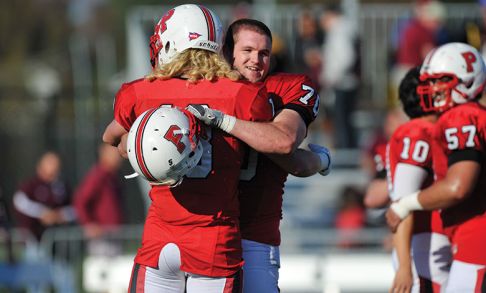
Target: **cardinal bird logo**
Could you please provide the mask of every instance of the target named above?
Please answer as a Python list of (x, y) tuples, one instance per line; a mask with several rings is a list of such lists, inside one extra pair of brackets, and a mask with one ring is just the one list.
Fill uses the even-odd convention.
[(189, 39), (190, 41), (198, 38), (202, 35), (196, 32), (189, 32)]

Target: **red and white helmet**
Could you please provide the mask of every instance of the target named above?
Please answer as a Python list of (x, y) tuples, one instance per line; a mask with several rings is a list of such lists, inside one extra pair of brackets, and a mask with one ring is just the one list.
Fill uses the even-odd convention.
[(135, 172), (144, 177), (152, 184), (163, 185), (177, 185), (187, 173), (198, 164), (203, 152), (202, 144), (199, 139), (201, 132), (200, 124), (191, 113), (176, 108), (166, 107), (153, 108), (146, 111), (139, 116), (131, 127), (127, 139), (127, 150), (129, 161)]
[(221, 22), (218, 16), (213, 12), (207, 8), (201, 5), (189, 4), (185, 4), (176, 7), (168, 11), (159, 21), (155, 27), (154, 32), (150, 39), (150, 53), (151, 63), (153, 68), (162, 64), (168, 63), (176, 54), (180, 53), (189, 48), (197, 48), (207, 50), (218, 53), (222, 45), (222, 39), (223, 31)]
[(486, 79), (486, 70), (483, 58), (475, 48), (467, 44), (461, 43), (449, 43), (435, 49), (428, 54), (425, 59), (420, 72), (420, 78), (423, 83), (417, 87), (417, 92), (420, 98), (422, 108), (427, 112), (442, 112), (452, 107), (456, 104), (461, 104), (474, 99), (483, 92)]

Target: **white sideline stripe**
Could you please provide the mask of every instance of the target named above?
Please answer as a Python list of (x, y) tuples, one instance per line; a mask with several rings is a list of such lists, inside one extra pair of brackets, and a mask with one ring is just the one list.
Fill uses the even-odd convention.
[[(347, 254), (329, 255), (325, 256), (294, 254), (281, 256), (281, 262), (279, 286), (282, 292), (315, 292), (332, 293), (344, 291), (363, 292), (387, 292), (392, 281), (394, 274), (390, 255), (385, 253), (345, 253)], [(126, 292), (127, 290), (133, 264), (133, 255), (125, 255), (111, 258), (88, 257), (84, 260), (83, 269), (83, 279), (84, 289), (88, 292), (94, 292), (105, 291), (111, 293)]]

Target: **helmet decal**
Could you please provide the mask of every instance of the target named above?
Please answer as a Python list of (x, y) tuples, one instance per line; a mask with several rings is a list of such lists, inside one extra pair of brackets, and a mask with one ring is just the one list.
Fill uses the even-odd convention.
[(157, 60), (159, 51), (163, 48), (164, 44), (160, 43), (162, 42), (159, 35), (160, 34), (164, 33), (167, 29), (167, 22), (173, 15), (175, 10), (171, 9), (164, 15), (156, 25), (154, 30), (154, 34), (150, 37), (150, 44), (149, 42), (150, 50), (150, 60), (152, 67), (155, 67)]
[(202, 35), (196, 32), (189, 32), (189, 36), (188, 34), (189, 40), (194, 40), (200, 37), (201, 35), (202, 37)]
[(171, 9), (162, 17), (158, 25), (159, 26), (161, 26), (157, 29), (159, 32), (160, 33), (164, 33), (167, 29), (167, 21), (172, 17), (174, 13), (174, 9)]
[(467, 72), (473, 72), (473, 68), (472, 64), (477, 61), (477, 59), (474, 53), (469, 51), (468, 52), (464, 52), (461, 54), (464, 58), (466, 63), (466, 68)]
[(178, 152), (182, 154), (186, 146), (185, 145), (181, 140), (183, 136), (183, 132), (182, 132), (180, 127), (176, 125), (171, 125), (164, 136), (164, 138), (173, 143), (176, 147), (178, 151)]

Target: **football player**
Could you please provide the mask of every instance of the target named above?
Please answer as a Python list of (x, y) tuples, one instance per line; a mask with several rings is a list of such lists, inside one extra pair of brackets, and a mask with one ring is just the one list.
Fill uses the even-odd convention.
[[(236, 139), (217, 129), (208, 128), (203, 142), (204, 150), (200, 164), (195, 167), (178, 186), (152, 185), (149, 195), (152, 201), (145, 223), (142, 244), (137, 253), (130, 283), (130, 292), (238, 292), (241, 288), (240, 272), (243, 263), (238, 219), (239, 209), (237, 190), (241, 165), (245, 146)], [(265, 89), (260, 85), (238, 80), (239, 76), (218, 53), (222, 44), (222, 27), (218, 16), (208, 9), (199, 5), (181, 5), (170, 10), (160, 19), (150, 40), (152, 71), (149, 76), (122, 85), (116, 96), (114, 104), (114, 119), (107, 127), (103, 136), (105, 142), (115, 146), (119, 145), (138, 116), (148, 109), (166, 106), (176, 106), (182, 109), (191, 104), (201, 104), (223, 111), (241, 119), (252, 121), (263, 121), (271, 119), (272, 113)], [(180, 146), (184, 132), (172, 132), (160, 135), (160, 139), (166, 139)], [(182, 143), (181, 148), (190, 147)], [(175, 128), (180, 126), (174, 120)]]
[[(241, 230), (243, 239), (244, 273), (244, 292), (264, 293), (279, 292), (278, 284), (280, 261), (279, 247), (281, 239), (279, 227), (282, 214), (283, 187), (289, 172), (298, 176), (308, 176), (320, 171), (322, 175), (328, 174), (330, 169), (330, 157), (327, 149), (316, 145), (309, 146), (313, 152), (296, 149), (306, 135), (307, 127), (316, 117), (319, 105), (319, 97), (311, 80), (306, 75), (278, 73), (269, 75), (272, 40), (271, 32), (266, 25), (259, 21), (251, 19), (240, 19), (231, 24), (227, 31), (223, 49), (226, 59), (250, 82), (264, 82), (272, 99), (276, 115), (271, 123), (256, 123), (235, 119), (234, 127), (227, 132), (247, 143), (254, 149), (248, 155), (247, 168), (242, 171), (239, 188)], [(206, 109), (205, 113), (195, 113), (197, 117), (211, 125), (216, 124), (207, 117), (209, 112), (211, 117), (228, 117), (229, 115)], [(288, 154), (280, 157), (274, 153)]]
[(398, 126), (407, 121), (407, 117), (403, 111), (397, 107), (389, 109), (388, 108), (382, 130), (374, 139), (372, 144), (365, 151), (362, 156), (362, 166), (369, 175), (371, 179), (367, 186), (363, 201), (366, 207), (370, 209), (379, 209), (381, 210), (374, 210), (373, 213), (382, 214), (381, 208), (382, 209), (387, 207), (389, 203), (389, 194), (386, 176), (386, 168), (385, 164), (386, 158), (386, 147), (391, 136)]
[[(419, 83), (420, 68), (416, 67), (411, 69), (402, 80), (399, 87), (399, 98), (405, 113), (412, 119), (397, 128), (390, 138), (387, 148), (386, 157), (387, 176), (390, 192), (390, 200), (395, 201), (408, 194), (429, 186), (433, 183), (432, 157), (434, 142), (433, 128), (438, 116), (433, 112), (425, 112), (420, 105), (420, 101), (416, 90)], [(438, 211), (415, 211), (403, 221), (393, 236), (394, 248), (394, 264), (396, 271), (391, 292), (440, 292), (447, 280), (451, 260), (450, 249), (450, 244), (447, 237), (443, 232), (442, 225)]]
[(428, 53), (421, 70), (421, 80), (427, 84), (418, 86), (417, 91), (421, 99), (421, 105), (424, 111), (434, 111), (442, 113), (435, 127), (436, 135), (440, 151), (437, 157), (434, 153), (434, 171), (438, 180), (428, 188), (407, 195), (391, 205), (386, 215), (388, 223), (393, 232), (399, 224), (412, 211), (441, 209), (440, 214), (445, 231), (449, 237), (452, 246), (453, 260), (445, 292), (483, 292), (486, 288), (485, 276), (486, 268), (486, 233), (483, 232), (486, 226), (486, 145), (486, 96), (483, 92), (486, 79), (486, 71), (484, 61), (476, 49), (464, 43), (448, 43)]

